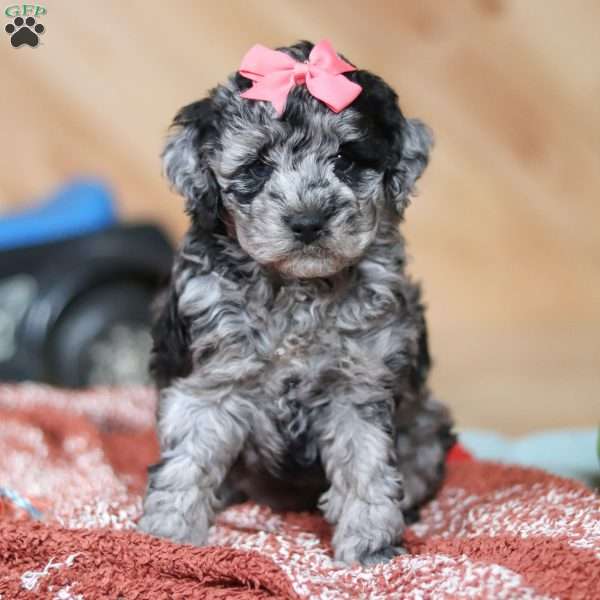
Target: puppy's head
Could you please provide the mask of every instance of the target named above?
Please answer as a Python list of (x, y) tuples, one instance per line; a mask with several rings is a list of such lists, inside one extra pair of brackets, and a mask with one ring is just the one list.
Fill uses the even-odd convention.
[[(350, 106), (337, 114), (311, 95), (303, 85), (292, 88), (283, 114), (279, 117), (270, 103), (240, 98), (240, 93), (249, 88), (252, 82), (238, 74), (231, 77), (227, 84), (216, 87), (207, 98), (185, 107), (177, 115), (163, 155), (166, 174), (172, 184), (186, 199), (186, 208), (196, 226), (206, 230), (222, 229), (225, 218), (245, 251), (258, 262), (276, 269), (288, 277), (305, 278), (329, 276), (358, 261), (375, 237), (381, 220), (399, 221), (415, 183), (427, 164), (432, 139), (428, 128), (419, 121), (404, 118), (398, 106), (396, 94), (383, 80), (367, 71), (359, 70), (344, 75), (362, 87), (362, 91)], [(301, 62), (308, 58), (313, 44), (302, 42), (281, 50)]]

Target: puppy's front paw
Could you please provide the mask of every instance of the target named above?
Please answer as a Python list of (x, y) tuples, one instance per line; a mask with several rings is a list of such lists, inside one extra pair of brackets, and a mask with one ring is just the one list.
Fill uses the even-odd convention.
[(359, 558), (359, 562), (364, 566), (370, 566), (387, 562), (400, 555), (405, 555), (409, 552), (402, 546), (393, 546), (386, 546), (374, 552), (364, 554)]
[(400, 547), (404, 525), (402, 512), (398, 503), (392, 500), (376, 503), (370, 503), (358, 498), (345, 502), (342, 516), (336, 526), (332, 541), (335, 552), (335, 559), (349, 564), (357, 562), (364, 564), (373, 564), (386, 561), (401, 552), (393, 549)]
[(137, 525), (137, 530), (157, 537), (168, 539), (175, 542), (200, 546), (204, 545), (207, 541), (208, 535), (208, 526), (201, 523), (196, 523), (194, 527), (190, 527), (182, 514), (176, 511), (170, 512), (146, 513), (142, 516)]

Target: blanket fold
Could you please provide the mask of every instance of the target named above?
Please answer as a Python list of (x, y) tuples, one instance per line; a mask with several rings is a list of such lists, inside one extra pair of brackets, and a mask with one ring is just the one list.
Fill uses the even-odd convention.
[(294, 600), (298, 598), (288, 578), (271, 560), (255, 551), (243, 551), (228, 547), (191, 548), (132, 532), (88, 529), (68, 530), (58, 526), (32, 522), (2, 522), (0, 526), (0, 589), (6, 598), (52, 596), (62, 590), (68, 589), (72, 597), (99, 598), (183, 598), (253, 598), (260, 599), (275, 598)]

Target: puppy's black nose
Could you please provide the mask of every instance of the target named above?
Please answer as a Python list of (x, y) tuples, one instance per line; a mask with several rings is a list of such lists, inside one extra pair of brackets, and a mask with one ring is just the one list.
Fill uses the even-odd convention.
[(315, 241), (321, 234), (326, 221), (326, 220), (322, 214), (310, 214), (310, 213), (288, 218), (288, 225), (293, 233), (297, 240), (301, 241), (306, 244), (309, 244)]

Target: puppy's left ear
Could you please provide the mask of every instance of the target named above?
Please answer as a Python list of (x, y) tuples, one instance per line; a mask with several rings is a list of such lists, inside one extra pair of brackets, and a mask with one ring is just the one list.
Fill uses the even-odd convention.
[(406, 119), (403, 124), (402, 131), (397, 143), (399, 150), (396, 156), (395, 163), (389, 169), (385, 177), (385, 190), (387, 202), (401, 217), (415, 188), (416, 182), (422, 174), (428, 164), (430, 151), (433, 145), (433, 134), (429, 127), (417, 119)]

